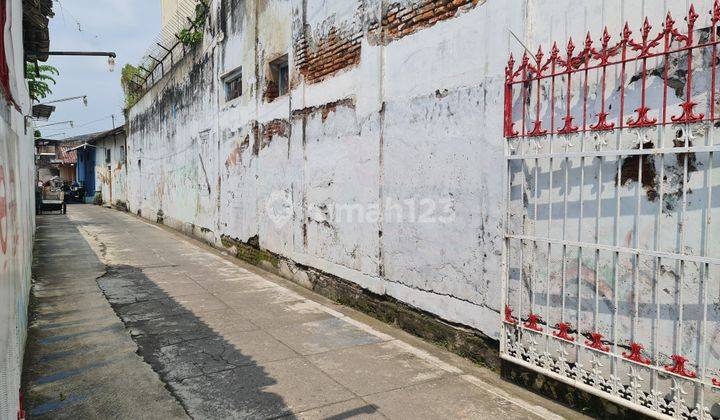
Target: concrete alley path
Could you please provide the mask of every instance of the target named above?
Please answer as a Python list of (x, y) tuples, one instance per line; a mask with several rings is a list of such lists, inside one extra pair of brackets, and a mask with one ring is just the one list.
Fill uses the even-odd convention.
[(24, 382), (30, 418), (248, 418), (277, 418), (284, 417), (317, 419), (372, 418), (579, 418), (579, 414), (499, 379), (495, 374), (350, 309), (339, 306), (304, 289), (238, 261), (176, 233), (118, 211), (87, 205), (68, 206), (68, 215), (39, 215), (35, 257), (35, 278)]

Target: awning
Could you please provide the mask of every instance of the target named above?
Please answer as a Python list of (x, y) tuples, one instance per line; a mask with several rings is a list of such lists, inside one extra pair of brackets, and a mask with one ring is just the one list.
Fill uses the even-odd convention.
[(55, 110), (55, 106), (47, 105), (43, 105), (39, 104), (32, 107), (32, 116), (37, 119), (44, 120), (48, 120), (51, 115)]
[(90, 147), (96, 148), (97, 146), (91, 144), (85, 143), (83, 143), (83, 144), (67, 150), (67, 152), (74, 151), (81, 148)]

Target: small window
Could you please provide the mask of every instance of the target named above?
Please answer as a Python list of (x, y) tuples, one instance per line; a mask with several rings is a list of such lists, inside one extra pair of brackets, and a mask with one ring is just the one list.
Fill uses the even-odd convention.
[(289, 77), (288, 56), (284, 55), (270, 63), (270, 79), (268, 83), (267, 91), (266, 95), (269, 100), (272, 100), (280, 96), (287, 94), (289, 90)]
[(126, 163), (126, 155), (125, 146), (121, 145), (120, 148), (120, 161), (124, 163)]
[(111, 151), (110, 149), (106, 149), (105, 152), (105, 161), (106, 163), (110, 163), (111, 161)]
[(226, 102), (242, 96), (242, 70), (243, 69), (239, 68), (233, 71), (222, 77), (223, 85), (224, 83)]

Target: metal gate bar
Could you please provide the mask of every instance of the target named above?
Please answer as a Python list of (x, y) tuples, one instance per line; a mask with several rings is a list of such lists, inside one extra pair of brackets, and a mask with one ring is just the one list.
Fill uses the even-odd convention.
[[(506, 72), (504, 130), (506, 139), (506, 196), (501, 357), (655, 417), (696, 418), (720, 418), (720, 356), (711, 344), (720, 332), (720, 283), (714, 271), (720, 270), (720, 253), (710, 245), (720, 243), (720, 231), (711, 224), (712, 216), (720, 217), (720, 204), (713, 205), (712, 189), (720, 187), (720, 173), (714, 161), (717, 145), (717, 31), (720, 20), (720, 1), (714, 1), (707, 28), (696, 29), (699, 16), (691, 6), (686, 18), (686, 30), (680, 33), (669, 13), (661, 30), (654, 34), (647, 18), (637, 39), (626, 23), (619, 41), (613, 45), (607, 28), (597, 49), (589, 33), (578, 55), (571, 39), (562, 58), (555, 44), (546, 59), (541, 47), (533, 58), (524, 53), (518, 69), (511, 55)], [(682, 89), (673, 86), (675, 98), (670, 97), (670, 81), (684, 76)], [(692, 88), (697, 80), (709, 86), (707, 97), (701, 98), (702, 89)], [(639, 105), (628, 116), (626, 106), (634, 101)], [(661, 95), (655, 95), (657, 79), (662, 80)], [(680, 112), (669, 109), (676, 100)]]

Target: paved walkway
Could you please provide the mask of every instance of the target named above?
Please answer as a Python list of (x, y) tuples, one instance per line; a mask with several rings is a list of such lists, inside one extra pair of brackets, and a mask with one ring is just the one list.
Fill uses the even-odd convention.
[(32, 418), (227, 418), (414, 418), (538, 418), (579, 417), (577, 413), (500, 380), (495, 374), (352, 310), (340, 307), (306, 290), (226, 256), (168, 230), (123, 213), (94, 206), (69, 206), (67, 216), (45, 215), (38, 218), (33, 306), (25, 373), (27, 402)]

